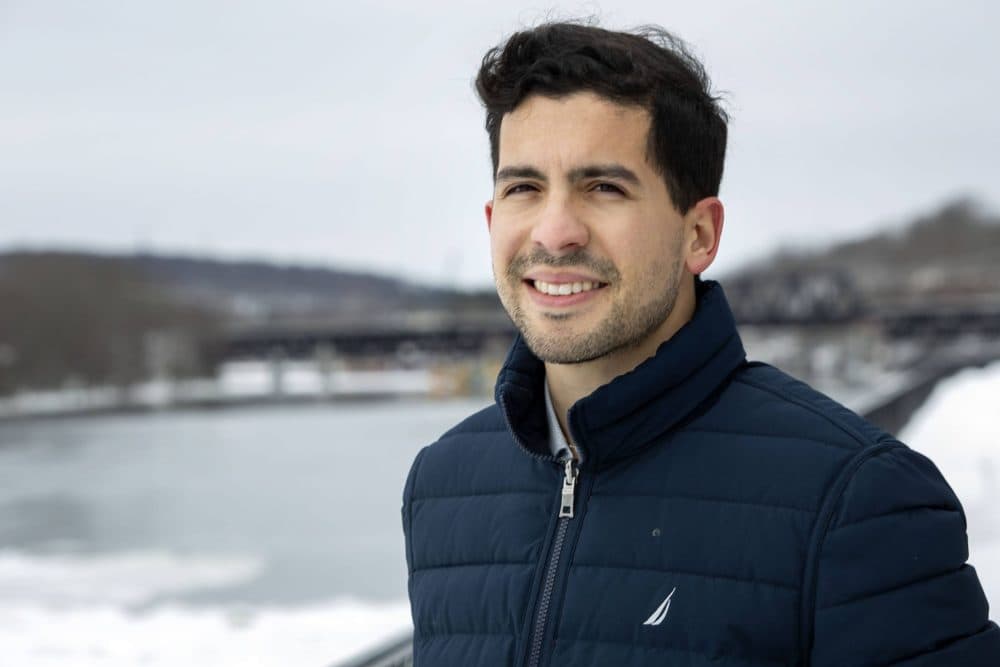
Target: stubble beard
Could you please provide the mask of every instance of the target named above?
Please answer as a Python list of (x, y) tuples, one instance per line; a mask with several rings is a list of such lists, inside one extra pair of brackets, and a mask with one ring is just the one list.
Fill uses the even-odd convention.
[[(622, 288), (619, 273), (612, 263), (590, 257), (581, 251), (562, 257), (553, 257), (537, 251), (528, 256), (520, 256), (510, 263), (502, 281), (497, 279), (497, 291), (503, 305), (528, 346), (537, 357), (545, 362), (559, 364), (576, 364), (592, 361), (620, 351), (638, 347), (658, 329), (673, 311), (679, 292), (682, 272), (678, 246), (663, 262), (658, 262), (643, 275), (639, 275), (632, 294), (614, 294)], [(573, 331), (576, 313), (543, 313), (538, 316), (557, 326), (547, 326), (548, 332), (530, 321), (523, 306), (523, 276), (528, 267), (540, 266), (585, 268), (609, 284), (600, 290), (611, 290), (610, 294), (594, 295), (598, 298), (611, 299), (611, 306), (606, 316), (589, 331)], [(559, 327), (558, 322), (566, 322), (565, 326)]]

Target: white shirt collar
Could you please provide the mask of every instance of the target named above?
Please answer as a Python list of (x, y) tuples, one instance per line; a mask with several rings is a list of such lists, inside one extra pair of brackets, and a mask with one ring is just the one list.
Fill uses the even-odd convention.
[(549, 429), (549, 444), (551, 452), (556, 458), (561, 460), (567, 455), (571, 455), (575, 448), (571, 448), (564, 434), (556, 416), (549, 389), (547, 379), (544, 384), (544, 388), (546, 407), (546, 412)]

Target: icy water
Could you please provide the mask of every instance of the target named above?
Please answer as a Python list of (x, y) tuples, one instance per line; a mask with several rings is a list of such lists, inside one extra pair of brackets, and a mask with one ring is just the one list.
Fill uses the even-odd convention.
[[(480, 401), (365, 403), (74, 419), (0, 425), (0, 628), (20, 627), (21, 632), (0, 633), (0, 654), (19, 656), (19, 665), (64, 664), (323, 664), (365, 642), (406, 628), (405, 567), (399, 514), (402, 485), (415, 452), (457, 421), (486, 404)], [(268, 663), (267, 650), (279, 651), (282, 657)], [(248, 646), (244, 654), (226, 647), (238, 643)]]

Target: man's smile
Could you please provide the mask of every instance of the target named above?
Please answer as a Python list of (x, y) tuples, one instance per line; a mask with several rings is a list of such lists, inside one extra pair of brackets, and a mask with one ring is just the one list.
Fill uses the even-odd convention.
[(526, 278), (523, 282), (526, 286), (533, 302), (543, 307), (565, 307), (577, 305), (592, 300), (609, 284), (592, 278), (584, 278), (580, 276), (566, 276), (564, 277), (549, 277), (547, 281), (540, 278)]
[(555, 296), (563, 296), (585, 292), (601, 288), (604, 284), (597, 282), (587, 281), (568, 283), (551, 283), (539, 280), (530, 281), (534, 288), (540, 292)]

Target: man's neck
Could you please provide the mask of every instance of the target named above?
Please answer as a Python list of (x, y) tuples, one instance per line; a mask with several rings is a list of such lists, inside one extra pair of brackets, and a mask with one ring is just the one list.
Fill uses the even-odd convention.
[(546, 378), (556, 416), (564, 434), (569, 442), (573, 441), (569, 431), (567, 415), (570, 407), (579, 400), (617, 377), (630, 371), (647, 359), (653, 356), (661, 344), (669, 339), (692, 318), (695, 310), (695, 291), (692, 284), (691, 289), (681, 289), (671, 312), (661, 325), (638, 345), (618, 350), (589, 362), (566, 364), (545, 363)]

